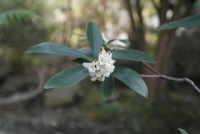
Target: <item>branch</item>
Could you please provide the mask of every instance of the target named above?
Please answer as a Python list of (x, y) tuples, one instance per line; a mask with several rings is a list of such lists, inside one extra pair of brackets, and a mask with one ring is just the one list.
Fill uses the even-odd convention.
[(37, 89), (34, 90), (29, 92), (18, 94), (20, 93), (17, 93), (13, 95), (8, 97), (0, 98), (0, 105), (15, 103), (24, 101), (34, 98), (43, 92), (44, 88), (43, 90), (44, 80), (44, 72), (42, 71), (38, 72), (37, 73), (37, 74), (39, 78), (39, 83)]
[(142, 62), (146, 67), (154, 73), (158, 75), (162, 75), (160, 73), (153, 68), (148, 64), (146, 62)]
[(141, 77), (146, 78), (161, 78), (172, 81), (179, 82), (186, 82), (190, 84), (193, 88), (194, 89), (200, 94), (200, 90), (194, 82), (188, 78), (176, 78), (168, 76), (161, 74), (158, 72), (153, 68), (151, 66), (144, 62), (142, 62), (147, 68), (156, 74), (157, 75), (141, 75)]
[(140, 26), (142, 30), (143, 32), (144, 30), (144, 25), (142, 13), (142, 9), (141, 5), (140, 0), (136, 0), (136, 8), (138, 16), (140, 22)]
[(138, 33), (137, 30), (136, 24), (134, 18), (132, 11), (132, 6), (130, 0), (125, 0), (124, 2), (129, 15), (130, 19), (133, 32), (137, 39), (138, 35), (137, 33)]
[(151, 0), (153, 4), (153, 5), (157, 11), (158, 13), (159, 11), (159, 7), (156, 3), (155, 0)]

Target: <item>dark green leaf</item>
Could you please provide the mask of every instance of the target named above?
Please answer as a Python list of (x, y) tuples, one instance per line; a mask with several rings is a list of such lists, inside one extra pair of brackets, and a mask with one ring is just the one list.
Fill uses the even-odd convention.
[(77, 58), (73, 60), (72, 61), (79, 64), (83, 64), (85, 62), (89, 62), (89, 61), (81, 58)]
[(61, 55), (72, 56), (81, 58), (91, 61), (91, 59), (87, 56), (81, 52), (66, 46), (63, 46), (65, 45), (49, 42), (44, 42), (46, 43), (41, 43), (37, 45), (35, 45), (29, 48), (28, 49), (25, 53), (41, 53), (52, 54)]
[(110, 40), (106, 43), (109, 44), (116, 40), (117, 39), (113, 39), (111, 40)]
[(128, 45), (130, 45), (130, 41), (125, 39), (118, 39), (119, 41)]
[(77, 50), (84, 54), (89, 56), (93, 56), (92, 55), (90, 47), (87, 47), (83, 48)]
[(142, 61), (152, 63), (156, 63), (156, 61), (151, 57), (145, 53), (141, 51), (130, 49), (126, 49), (128, 50), (117, 50), (112, 52), (112, 58), (117, 59), (123, 59), (127, 60)]
[(129, 68), (121, 66), (116, 66), (115, 70), (114, 71), (113, 76), (122, 82), (130, 88), (141, 95), (147, 98), (148, 96), (148, 90), (144, 81), (140, 75), (135, 71)]
[(101, 82), (101, 88), (103, 99), (106, 100), (112, 95), (114, 88), (114, 80), (112, 74), (110, 76), (105, 78), (105, 80)]
[(82, 43), (87, 41), (87, 39), (85, 38), (83, 39), (78, 40), (76, 44), (79, 45)]
[(81, 65), (79, 66), (75, 66), (64, 70), (54, 76), (46, 83), (44, 87), (45, 89), (54, 88), (59, 88), (68, 87), (76, 84), (86, 77), (89, 73), (87, 69), (83, 66)]
[(100, 49), (102, 46), (103, 41), (101, 33), (98, 27), (95, 23), (91, 22), (89, 22), (87, 26), (87, 30), (86, 34), (87, 32), (87, 37), (89, 44), (90, 47), (92, 51), (92, 56), (93, 54), (94, 58), (98, 58), (98, 54), (100, 50)]
[(12, 23), (10, 22), (18, 23), (16, 22), (20, 22), (25, 19), (29, 19), (34, 17), (38, 19), (41, 19), (38, 14), (30, 10), (22, 9), (15, 9), (6, 11), (0, 13), (0, 18), (3, 22), (4, 24), (9, 25)]
[(180, 134), (188, 134), (186, 131), (180, 128), (177, 129), (182, 133)]
[(196, 14), (198, 15), (195, 15), (188, 17), (178, 20), (174, 21), (161, 25), (158, 29), (159, 31), (162, 30), (167, 29), (171, 29), (179, 27), (194, 27), (200, 25), (200, 14)]

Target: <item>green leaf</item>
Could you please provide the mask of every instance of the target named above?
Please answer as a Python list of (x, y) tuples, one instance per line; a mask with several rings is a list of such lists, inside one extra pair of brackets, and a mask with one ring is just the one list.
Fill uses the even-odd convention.
[(177, 129), (182, 133), (180, 134), (188, 134), (186, 131), (180, 128)]
[(142, 61), (152, 63), (156, 63), (156, 61), (151, 57), (145, 53), (141, 51), (131, 49), (127, 49), (125, 50), (117, 50), (112, 52), (112, 58), (117, 59), (123, 59), (127, 60)]
[(41, 43), (28, 48), (28, 50), (24, 53), (41, 53), (52, 54), (61, 55), (72, 56), (81, 58), (91, 61), (91, 59), (87, 56), (81, 52), (71, 48), (64, 45), (50, 42), (44, 42), (46, 43)]
[(104, 100), (106, 100), (112, 95), (114, 88), (114, 80), (112, 74), (110, 76), (105, 78), (105, 80), (101, 82), (101, 89), (102, 95)]
[(87, 38), (82, 39), (78, 40), (76, 44), (79, 45), (82, 43), (87, 41)]
[(44, 87), (45, 89), (54, 88), (59, 88), (68, 87), (76, 84), (86, 77), (89, 73), (87, 69), (84, 66), (80, 65), (79, 66), (75, 66), (64, 70), (54, 76), (46, 83)]
[(30, 10), (24, 9), (15, 9), (6, 11), (0, 13), (0, 19), (5, 23), (3, 24), (10, 25), (12, 21), (14, 23), (20, 22), (25, 19), (29, 19), (30, 18), (35, 17), (39, 19), (41, 19), (38, 14)]
[(110, 40), (106, 43), (109, 44), (116, 40), (117, 39), (113, 39), (111, 40)]
[(77, 35), (82, 37), (86, 37), (86, 35), (80, 34), (70, 31), (69, 32), (69, 33)]
[(87, 37), (89, 44), (90, 47), (92, 51), (92, 55), (95, 56), (93, 57), (97, 59), (98, 58), (98, 54), (100, 50), (100, 49), (102, 46), (103, 41), (101, 33), (98, 27), (95, 23), (91, 22), (89, 22), (87, 26), (87, 32), (86, 30)]
[(113, 41), (118, 40), (123, 43), (129, 45), (130, 45), (130, 41), (125, 39), (114, 39), (110, 40), (106, 43), (109, 44), (113, 42)]
[(82, 64), (86, 62), (90, 62), (89, 61), (81, 58), (77, 58), (73, 60), (72, 61), (79, 64)]
[(198, 15), (195, 15), (181, 19), (174, 21), (161, 25), (158, 29), (159, 31), (162, 30), (167, 29), (171, 29), (179, 27), (194, 27), (200, 25), (200, 14), (196, 14)]
[(114, 71), (113, 76), (122, 82), (126, 85), (133, 90), (146, 98), (148, 97), (148, 90), (144, 81), (140, 75), (135, 71), (129, 68), (121, 66), (116, 66), (115, 70)]
[(77, 50), (84, 54), (89, 56), (93, 56), (92, 55), (90, 47), (87, 47), (83, 48)]
[(130, 45), (130, 41), (125, 39), (118, 39), (119, 41), (128, 45)]

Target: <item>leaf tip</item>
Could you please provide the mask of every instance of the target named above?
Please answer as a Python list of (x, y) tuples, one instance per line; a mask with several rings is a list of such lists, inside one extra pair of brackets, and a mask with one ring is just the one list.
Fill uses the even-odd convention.
[(154, 60), (153, 63), (154, 64), (158, 63)]
[(48, 82), (44, 85), (44, 89), (48, 89), (52, 88), (51, 85), (48, 84)]
[(102, 95), (103, 100), (106, 101), (110, 98), (110, 96), (106, 96)]

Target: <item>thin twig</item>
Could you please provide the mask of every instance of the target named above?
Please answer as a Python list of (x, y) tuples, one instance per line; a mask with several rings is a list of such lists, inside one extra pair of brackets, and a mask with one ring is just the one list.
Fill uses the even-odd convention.
[(190, 84), (193, 88), (194, 89), (200, 94), (200, 90), (194, 82), (188, 78), (177, 78), (168, 76), (161, 74), (157, 71), (151, 67), (151, 66), (144, 62), (142, 62), (148, 69), (155, 73), (155, 75), (141, 75), (141, 77), (146, 78), (161, 78), (172, 81), (179, 82), (186, 82)]
[(154, 73), (158, 75), (163, 75), (157, 71), (148, 64), (146, 62), (142, 62), (146, 67)]
[(37, 72), (39, 79), (39, 83), (37, 89), (34, 90), (29, 92), (23, 93), (17, 93), (13, 95), (8, 97), (0, 98), (0, 105), (10, 104), (12, 103), (16, 103), (28, 100), (34, 98), (43, 92), (44, 88), (43, 89), (44, 81), (44, 72), (42, 71), (38, 72)]

